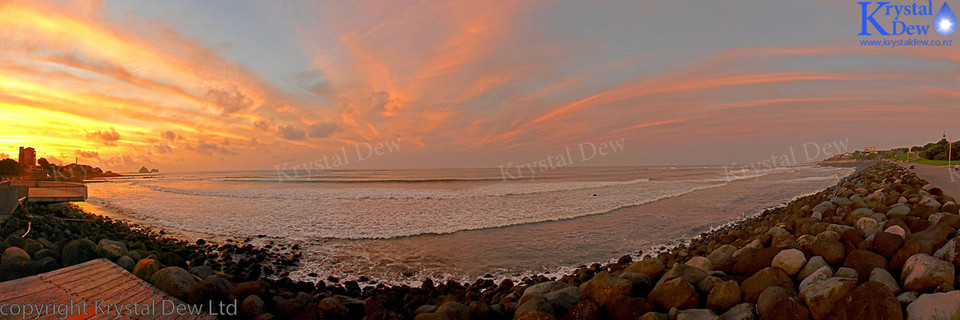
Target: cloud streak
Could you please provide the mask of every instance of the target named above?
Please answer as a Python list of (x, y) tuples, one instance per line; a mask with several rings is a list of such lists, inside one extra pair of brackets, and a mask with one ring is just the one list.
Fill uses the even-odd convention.
[[(485, 155), (484, 159), (507, 158), (585, 141), (624, 138), (648, 149), (712, 141), (719, 145), (754, 139), (770, 140), (835, 135), (883, 136), (884, 125), (923, 130), (924, 125), (946, 125), (944, 115), (956, 115), (949, 105), (960, 93), (954, 89), (960, 53), (940, 48), (862, 48), (854, 45), (855, 35), (827, 33), (810, 37), (777, 35), (776, 28), (747, 37), (733, 32), (753, 17), (709, 15), (693, 4), (641, 6), (612, 2), (583, 9), (578, 3), (418, 1), (401, 4), (370, 1), (320, 3), (277, 9), (282, 20), (242, 21), (257, 26), (275, 26), (258, 30), (296, 35), (296, 43), (272, 56), (252, 54), (247, 47), (225, 41), (209, 31), (184, 29), (186, 17), (147, 17), (151, 10), (81, 1), (59, 5), (37, 2), (5, 1), (0, 3), (0, 109), (4, 114), (2, 139), (11, 143), (0, 151), (9, 155), (17, 144), (34, 146), (49, 156), (75, 155), (134, 170), (142, 161), (186, 170), (196, 164), (225, 160), (238, 168), (271, 168), (275, 162), (310, 159), (346, 144), (402, 138), (412, 155), (405, 162), (376, 164), (387, 166), (447, 166), (432, 160), (431, 155), (446, 153)], [(838, 30), (849, 27), (857, 13), (825, 2), (795, 3), (798, 11), (828, 8), (841, 11), (829, 27)], [(648, 158), (638, 150), (621, 164), (664, 161), (673, 157)], [(689, 12), (692, 26), (677, 26), (667, 17), (674, 12)], [(229, 25), (235, 16), (212, 16), (209, 23)], [(294, 70), (278, 78), (268, 66)], [(783, 10), (772, 4), (757, 6), (760, 11)]]

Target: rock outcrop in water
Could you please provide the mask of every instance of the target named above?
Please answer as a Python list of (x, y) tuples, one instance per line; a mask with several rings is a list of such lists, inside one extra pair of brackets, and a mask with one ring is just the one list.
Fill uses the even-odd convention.
[[(208, 301), (238, 301), (241, 318), (276, 319), (651, 319), (957, 319), (960, 315), (960, 278), (955, 270), (960, 266), (960, 217), (956, 200), (897, 165), (880, 162), (840, 181), (838, 185), (735, 224), (704, 234), (687, 244), (635, 261), (629, 255), (607, 265), (595, 264), (559, 278), (526, 277), (519, 283), (481, 279), (466, 285), (452, 281), (438, 284), (427, 278), (420, 287), (373, 285), (360, 286), (357, 281), (295, 282), (284, 276), (262, 278), (260, 261), (271, 252), (248, 248), (246, 257), (238, 261), (229, 255), (237, 253), (236, 246), (193, 245), (177, 249), (161, 245), (143, 245), (152, 241), (133, 233), (77, 230), (71, 240), (50, 241), (12, 238), (10, 221), (2, 229), (6, 238), (0, 249), (5, 249), (0, 269), (0, 278), (11, 278), (46, 270), (52, 265), (103, 256), (129, 267), (137, 275), (193, 303)], [(116, 231), (117, 224), (101, 219), (102, 228)], [(85, 234), (99, 243), (78, 237)], [(103, 240), (106, 233), (117, 241)]]

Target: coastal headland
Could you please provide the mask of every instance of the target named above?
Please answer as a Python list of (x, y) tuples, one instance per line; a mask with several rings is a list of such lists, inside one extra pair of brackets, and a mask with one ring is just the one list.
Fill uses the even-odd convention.
[(637, 259), (627, 255), (612, 263), (584, 266), (563, 277), (529, 276), (517, 281), (482, 278), (472, 283), (423, 281), (421, 287), (387, 286), (370, 279), (343, 281), (334, 278), (313, 282), (291, 280), (285, 273), (298, 265), (298, 248), (253, 247), (245, 238), (217, 245), (204, 240), (189, 243), (169, 238), (159, 231), (89, 214), (67, 205), (29, 206), (28, 213), (16, 216), (0, 224), (2, 257), (0, 281), (20, 278), (98, 258), (107, 258), (170, 294), (192, 304), (237, 303), (238, 318), (263, 319), (814, 319), (955, 319), (960, 317), (960, 280), (955, 269), (960, 267), (959, 206), (954, 198), (902, 166), (888, 162), (873, 162), (827, 189), (714, 230), (661, 252), (647, 252)]

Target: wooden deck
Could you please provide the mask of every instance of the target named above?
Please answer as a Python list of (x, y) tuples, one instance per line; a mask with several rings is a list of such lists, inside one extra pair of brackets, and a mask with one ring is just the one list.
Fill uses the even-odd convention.
[[(67, 304), (61, 310), (73, 309), (60, 312), (73, 314), (67, 319), (115, 319), (117, 315), (115, 311), (105, 314), (100, 313), (107, 308), (96, 309), (94, 302), (103, 301), (103, 305), (115, 304), (124, 305), (140, 304), (155, 305), (154, 313), (140, 316), (123, 313), (120, 318), (127, 319), (217, 319), (205, 312), (201, 315), (163, 315), (164, 300), (168, 301), (166, 310), (172, 310), (171, 305), (184, 305), (182, 301), (165, 293), (106, 259), (99, 259), (37, 275), (0, 283), (0, 308), (4, 306), (32, 304)], [(54, 307), (49, 307), (50, 313), (41, 315), (39, 319), (62, 319)], [(82, 310), (82, 302), (86, 302), (86, 309)], [(15, 317), (11, 315), (4, 316), (0, 315), (0, 318)], [(11, 312), (11, 309), (0, 309), (0, 311)], [(69, 307), (71, 302), (80, 306)], [(34, 319), (34, 315), (26, 318)]]

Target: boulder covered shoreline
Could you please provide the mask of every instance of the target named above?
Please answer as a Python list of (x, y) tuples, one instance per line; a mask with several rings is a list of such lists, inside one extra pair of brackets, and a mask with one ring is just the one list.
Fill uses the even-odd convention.
[[(0, 224), (2, 258), (0, 280), (10, 280), (97, 258), (107, 258), (172, 295), (190, 303), (237, 302), (239, 313), (234, 319), (630, 319), (960, 319), (960, 278), (955, 271), (960, 265), (960, 217), (956, 200), (897, 164), (878, 161), (816, 194), (805, 196), (751, 218), (707, 232), (687, 242), (637, 260), (627, 255), (612, 263), (584, 266), (563, 277), (529, 276), (519, 281), (479, 279), (473, 283), (437, 282), (426, 278), (420, 287), (388, 286), (366, 278), (363, 282), (334, 279), (312, 282), (291, 280), (285, 273), (299, 263), (297, 248), (253, 247), (246, 239), (216, 245), (203, 240), (188, 243), (168, 238), (147, 228), (85, 213), (69, 205), (31, 206), (29, 217), (15, 217)], [(31, 222), (33, 230), (27, 234), (27, 222)]]

